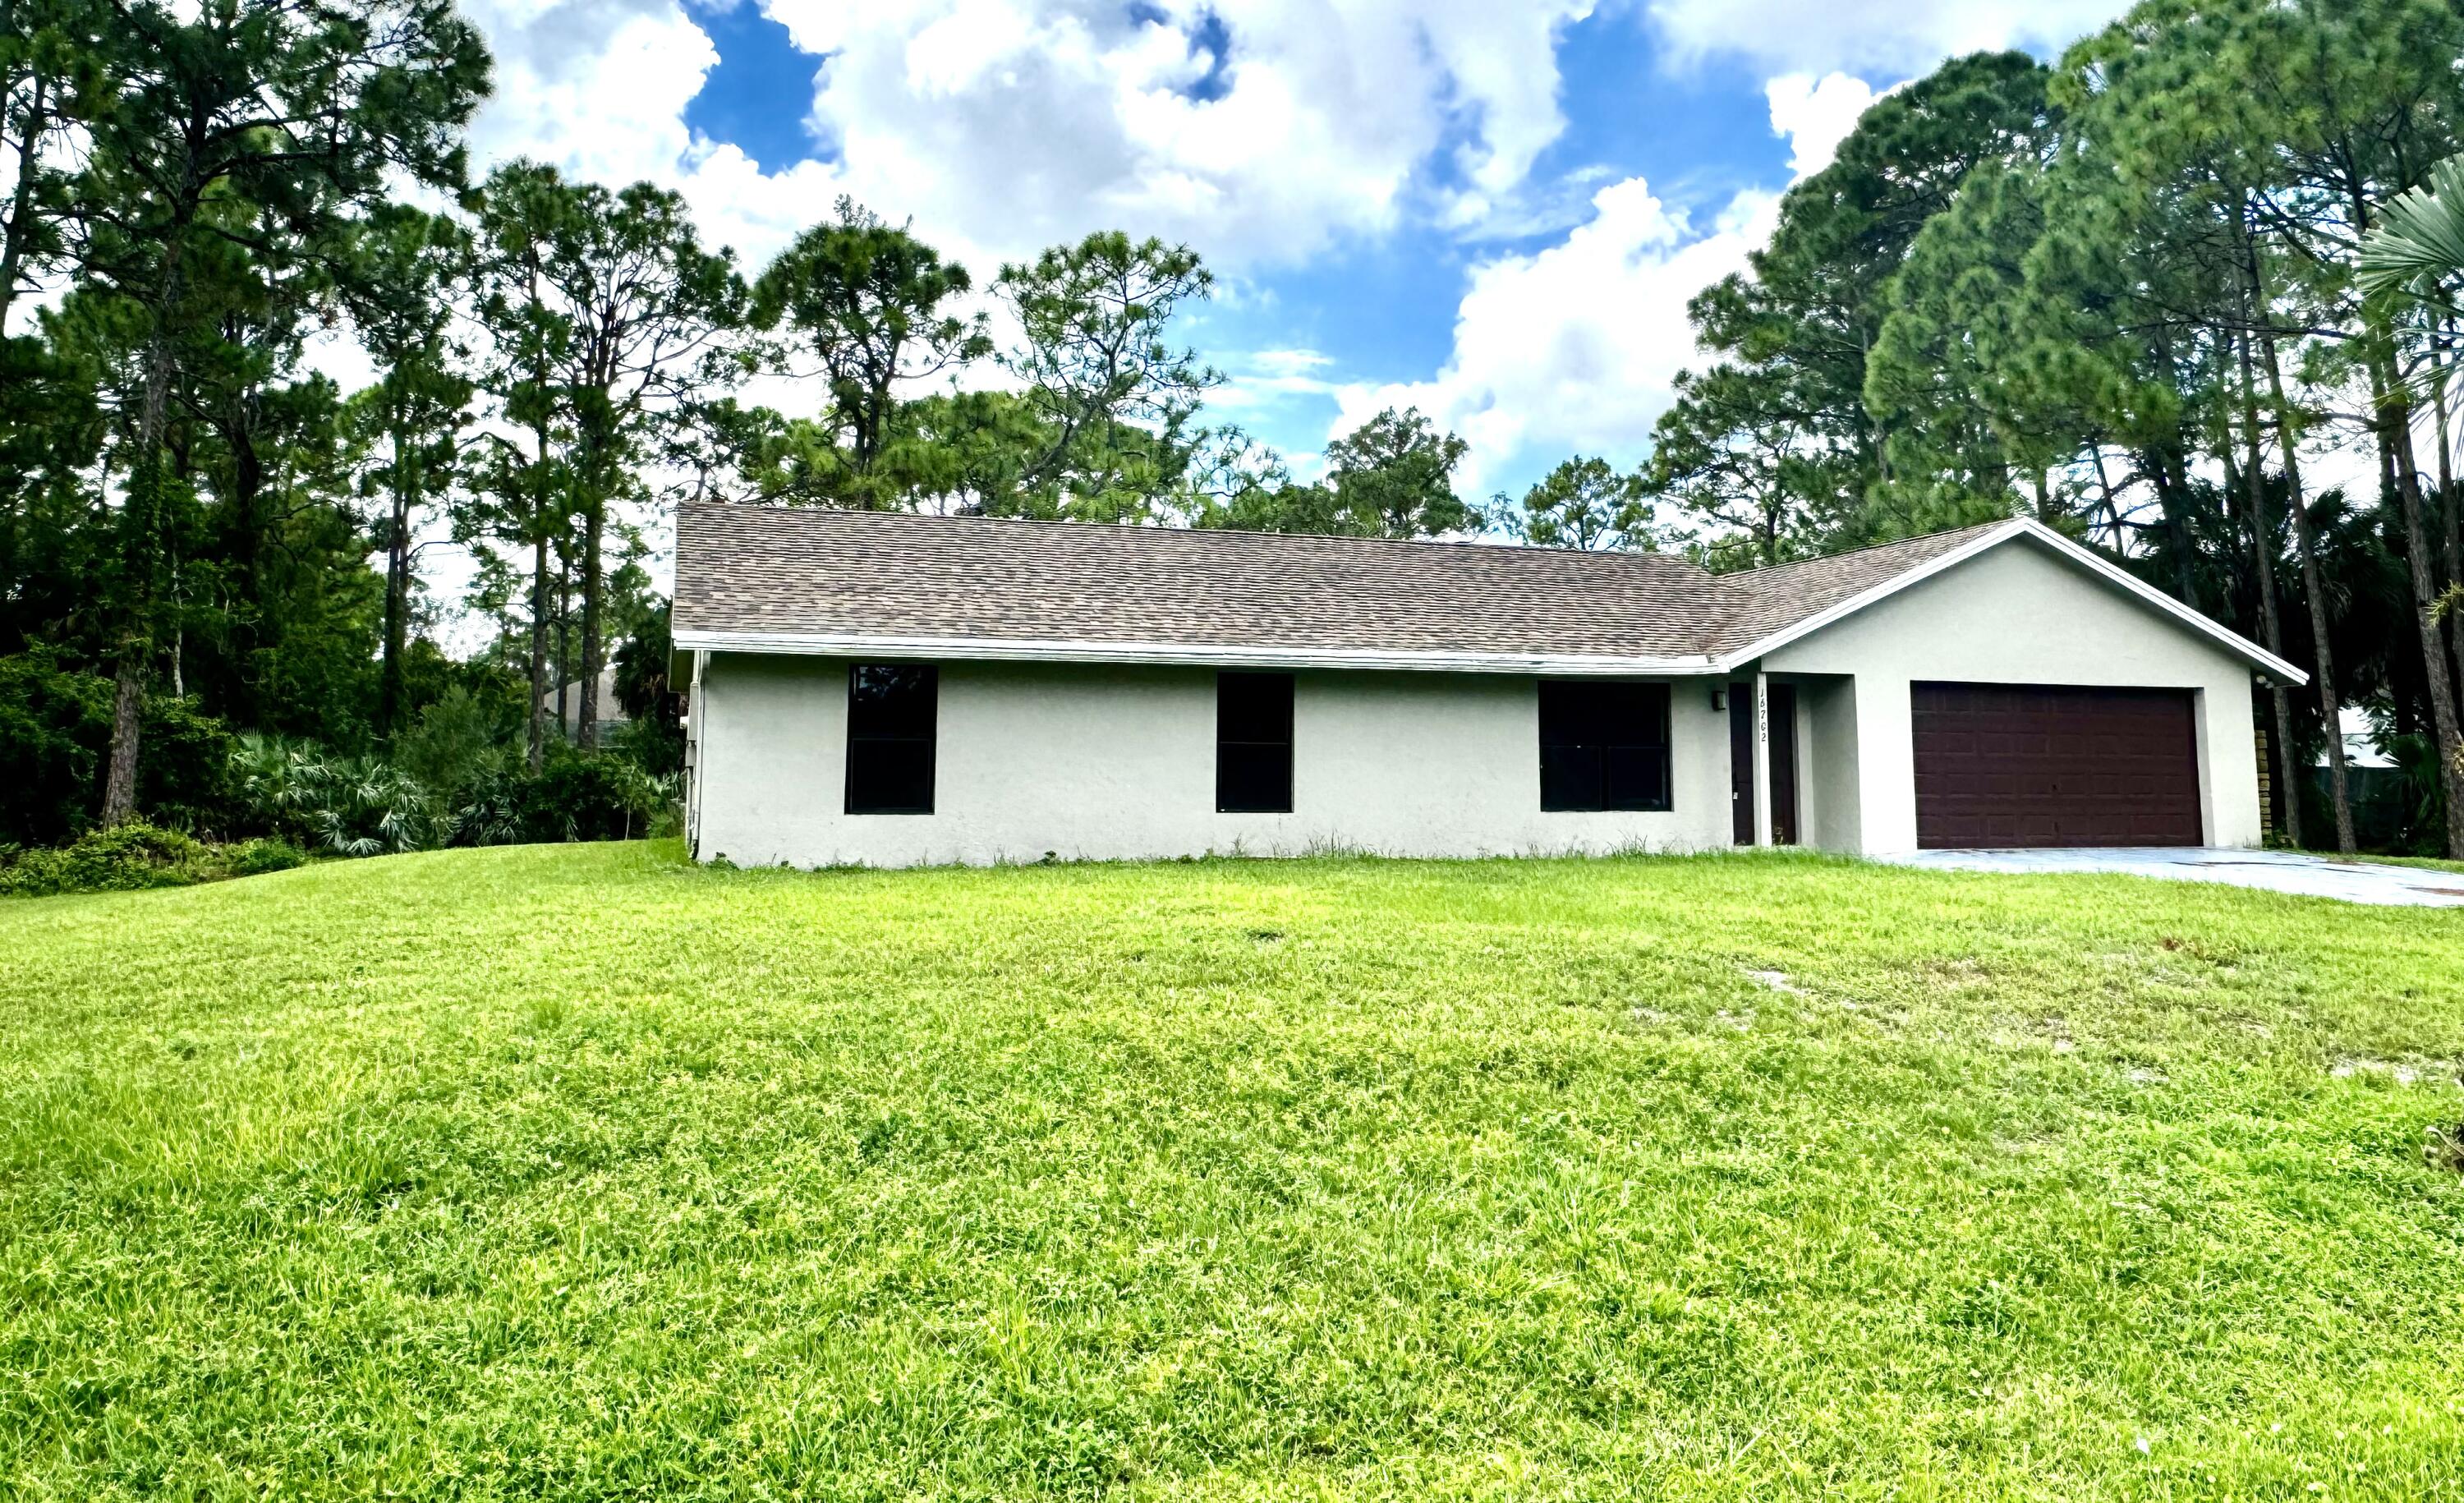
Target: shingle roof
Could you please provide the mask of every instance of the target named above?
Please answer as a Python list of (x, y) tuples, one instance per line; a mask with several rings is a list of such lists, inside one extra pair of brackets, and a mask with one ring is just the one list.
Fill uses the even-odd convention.
[(1715, 576), (1679, 556), (854, 512), (694, 503), (679, 509), (673, 622), (679, 633), (915, 639), (1407, 654), (1436, 652), (1700, 661), (1758, 640), (1965, 544), (1985, 530), (1973, 528), (1741, 575)]
[(1720, 654), (1751, 645), (1960, 549), (1986, 533), (2008, 526), (2008, 519), (1903, 540), (1825, 557), (1721, 576), (1717, 582), (1723, 605), (1719, 626), (1707, 650)]

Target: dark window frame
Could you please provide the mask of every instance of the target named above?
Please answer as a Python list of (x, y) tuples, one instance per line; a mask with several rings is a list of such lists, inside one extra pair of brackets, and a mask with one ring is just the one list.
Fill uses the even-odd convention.
[[(1216, 811), (1236, 814), (1289, 813), (1294, 811), (1294, 674), (1287, 674), (1223, 671), (1217, 674), (1216, 736)], [(1226, 726), (1227, 690), (1254, 692), (1268, 684), (1280, 685), (1278, 714), (1268, 720)], [(1262, 785), (1255, 774), (1265, 769), (1264, 785), (1280, 790), (1280, 797), (1246, 797), (1242, 790)], [(1226, 735), (1227, 729), (1252, 733), (1237, 736)], [(1256, 735), (1261, 729), (1280, 735)]]
[(1672, 700), (1670, 684), (1605, 679), (1541, 679), (1537, 687), (1540, 806), (1543, 812), (1670, 812), (1674, 809)]
[[(931, 664), (866, 663), (849, 665), (843, 809), (847, 816), (928, 816), (934, 813), (937, 780), (938, 666)], [(876, 722), (883, 718), (866, 704), (864, 690), (866, 674), (912, 674), (920, 676), (925, 700), (920, 718), (924, 729), (884, 729)], [(877, 796), (880, 790), (859, 787), (861, 774), (873, 753), (899, 752), (921, 760), (922, 803), (891, 801)], [(913, 706), (902, 707), (913, 717)]]

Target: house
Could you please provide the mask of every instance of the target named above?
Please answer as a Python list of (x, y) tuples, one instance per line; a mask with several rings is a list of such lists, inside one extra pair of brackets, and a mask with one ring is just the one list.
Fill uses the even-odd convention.
[[(617, 730), (630, 721), (617, 692), (617, 668), (612, 662), (602, 669), (596, 705), (599, 735), (603, 742), (612, 738)], [(563, 684), (561, 698), (558, 689), (551, 687), (539, 696), (539, 704), (543, 715), (569, 733), (580, 724), (583, 684), (578, 679)]]
[(691, 686), (689, 829), (696, 856), (752, 863), (901, 865), (1343, 851), (1437, 856), (1798, 844), (1876, 855), (1933, 847), (2257, 844), (2263, 831), (2253, 714), (2254, 678), (2301, 682), (2300, 672), (2035, 520), (2013, 519), (1743, 574), (1717, 576), (1678, 556), (693, 504), (679, 512), (673, 626)]

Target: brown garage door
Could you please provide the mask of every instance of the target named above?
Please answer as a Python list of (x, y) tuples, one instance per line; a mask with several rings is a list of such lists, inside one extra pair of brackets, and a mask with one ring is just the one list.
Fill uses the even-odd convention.
[(2076, 688), (2054, 686), (1919, 683), (1911, 686), (1919, 844), (1926, 849), (2108, 846), (2196, 846), (2202, 837), (2192, 703), (2188, 691)]

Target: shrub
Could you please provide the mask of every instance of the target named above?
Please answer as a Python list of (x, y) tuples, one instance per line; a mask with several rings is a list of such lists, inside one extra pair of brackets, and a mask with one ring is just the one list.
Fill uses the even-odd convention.
[(206, 845), (182, 832), (147, 824), (133, 824), (90, 832), (66, 847), (29, 850), (0, 846), (0, 896), (31, 896), (176, 887), (287, 870), (303, 865), (309, 857), (298, 847), (278, 839), (256, 839), (217, 848)]
[(308, 785), (312, 829), (319, 846), (337, 854), (354, 857), (416, 851), (436, 843), (440, 825), (429, 793), (418, 782), (387, 763), (373, 757), (339, 760), (319, 764)]
[(11, 851), (0, 866), (0, 895), (35, 895), (77, 892), (125, 891), (187, 885), (220, 874), (207, 847), (186, 834), (145, 824), (133, 823), (88, 833), (65, 848)]
[(468, 731), (494, 712), (456, 705), (451, 693), (403, 740), (405, 757), (461, 785), (442, 790), (396, 761), (331, 757), (310, 744), (256, 736), (243, 737), (231, 759), (238, 796), (257, 827), (325, 853), (357, 857), (447, 845), (489, 845), (626, 839), (654, 832), (673, 803), (678, 778), (651, 778), (629, 757), (613, 752), (594, 754), (553, 743), (538, 774), (507, 763), (507, 755)]
[(238, 877), (262, 874), (297, 868), (308, 861), (306, 852), (284, 839), (268, 837), (250, 840), (224, 849), (219, 855), (230, 876)]
[(252, 735), (241, 739), (231, 759), (240, 799), (259, 828), (334, 854), (359, 856), (412, 851), (438, 844), (445, 828), (432, 794), (421, 782), (381, 758), (331, 758), (311, 744)]
[(245, 815), (232, 763), (237, 741), (220, 719), (198, 713), (188, 701), (165, 696), (150, 699), (144, 704), (140, 741), (138, 806), (152, 823), (195, 831), (229, 832)]
[(627, 839), (643, 833), (659, 801), (656, 786), (636, 763), (621, 755), (590, 755), (569, 752), (550, 756), (538, 779), (533, 812), (550, 838), (573, 841)]
[(480, 779), (506, 765), (520, 727), (501, 703), (474, 695), (459, 684), (448, 688), (438, 699), (423, 708), (415, 723), (393, 741), (392, 760), (403, 771), (448, 803), (458, 803)]
[(685, 739), (679, 718), (679, 697), (669, 678), (672, 651), (670, 607), (663, 603), (644, 617), (614, 655), (616, 696), (629, 718), (621, 742), (624, 751), (654, 778), (682, 772)]
[(506, 769), (482, 778), (453, 816), (453, 838), (456, 844), (476, 845), (625, 839), (648, 833), (664, 801), (662, 782), (651, 778), (627, 757), (551, 746), (543, 768), (537, 774)]

